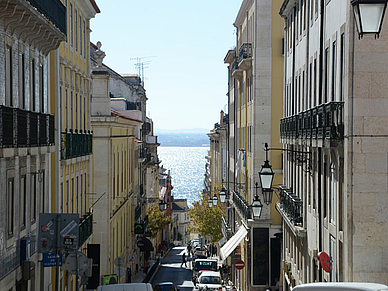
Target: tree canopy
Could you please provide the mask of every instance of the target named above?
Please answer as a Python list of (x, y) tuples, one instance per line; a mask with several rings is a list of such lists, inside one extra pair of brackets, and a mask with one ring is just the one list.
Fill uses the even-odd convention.
[(157, 235), (158, 231), (163, 229), (165, 226), (171, 222), (171, 218), (169, 216), (165, 216), (163, 211), (160, 211), (159, 207), (158, 207), (154, 205), (147, 206), (148, 224), (147, 229), (150, 230), (153, 236)]
[(208, 204), (209, 195), (202, 192), (200, 201), (195, 201), (192, 207), (189, 211), (189, 215), (192, 221), (190, 229), (199, 233), (204, 236), (210, 236), (213, 243), (218, 242), (222, 237), (222, 218), (225, 211), (224, 206), (219, 203), (215, 206), (209, 207)]

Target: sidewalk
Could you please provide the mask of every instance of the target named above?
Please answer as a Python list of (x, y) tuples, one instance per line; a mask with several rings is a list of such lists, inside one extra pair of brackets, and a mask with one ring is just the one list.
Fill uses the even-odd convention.
[[(160, 260), (162, 259), (169, 253), (170, 249), (168, 249), (164, 256), (159, 258), (159, 260), (155, 259), (149, 259), (149, 270), (147, 274), (145, 274), (141, 269), (135, 276), (135, 278), (134, 278), (132, 283), (146, 283), (145, 281), (147, 276), (149, 277), (148, 282), (150, 283), (157, 272), (160, 266)], [(158, 264), (155, 266), (153, 265)]]

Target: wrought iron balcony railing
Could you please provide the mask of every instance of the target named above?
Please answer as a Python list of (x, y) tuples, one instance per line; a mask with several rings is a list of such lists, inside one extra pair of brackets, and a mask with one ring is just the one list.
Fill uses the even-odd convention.
[(79, 246), (83, 246), (81, 245), (90, 237), (93, 232), (93, 214), (91, 213), (89, 213), (80, 218), (79, 227)]
[(222, 232), (225, 238), (228, 239), (232, 236), (231, 235), (232, 232), (230, 227), (227, 223), (224, 217), (222, 217)]
[(240, 48), (239, 51), (239, 61), (240, 63), (243, 59), (252, 58), (252, 43), (243, 43)]
[(296, 226), (304, 227), (303, 226), (303, 201), (298, 196), (294, 195), (290, 189), (284, 187), (280, 187), (280, 206), (283, 210), (289, 220), (290, 221)]
[(238, 61), (237, 57), (235, 57), (232, 63), (232, 72), (240, 68), (238, 66)]
[(245, 220), (245, 221), (251, 218), (252, 218), (251, 211), (251, 210), (247, 203), (246, 202), (237, 192), (233, 191), (232, 190), (233, 196), (233, 202), (235, 206), (239, 211)]
[(86, 129), (83, 134), (81, 130), (79, 133), (76, 129), (74, 133), (71, 128), (69, 132), (62, 132), (61, 145), (61, 159), (63, 160), (92, 154), (92, 134), (90, 131), (86, 132)]
[(45, 0), (29, 0), (30, 4), (33, 6), (40, 12), (56, 26), (60, 31), (66, 35), (67, 35), (67, 25), (66, 8), (62, 3), (60, 0), (53, 0), (49, 1)]
[(7, 147), (12, 148), (23, 147), (46, 146), (54, 144), (54, 116), (49, 114), (41, 113), (0, 105), (0, 147), (5, 148)]
[(343, 110), (344, 106), (344, 102), (329, 102), (304, 111), (298, 114), (281, 119), (280, 124), (280, 134), (281, 138), (300, 138), (304, 139), (317, 138), (321, 139), (325, 138), (330, 139), (343, 139), (344, 135), (344, 114)]

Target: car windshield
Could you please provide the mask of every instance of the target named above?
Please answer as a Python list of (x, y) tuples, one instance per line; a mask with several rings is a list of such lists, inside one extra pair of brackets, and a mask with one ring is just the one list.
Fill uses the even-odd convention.
[(157, 285), (154, 290), (157, 291), (168, 291), (172, 290), (171, 285)]
[(197, 261), (195, 264), (195, 269), (198, 270), (209, 270), (216, 271), (217, 269), (217, 262), (213, 261)]
[(202, 276), (200, 279), (200, 283), (205, 284), (220, 284), (221, 282), (221, 281), (220, 277), (214, 276)]

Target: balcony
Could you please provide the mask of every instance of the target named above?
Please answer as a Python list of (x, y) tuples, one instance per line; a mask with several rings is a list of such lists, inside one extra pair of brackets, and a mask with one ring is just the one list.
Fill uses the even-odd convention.
[(54, 116), (49, 114), (33, 112), (21, 109), (4, 106), (0, 105), (0, 148), (18, 148), (25, 147), (46, 146), (54, 145)]
[(147, 123), (143, 123), (142, 128), (143, 134), (149, 134), (151, 131), (151, 123), (145, 122)]
[(233, 199), (233, 203), (235, 207), (239, 212), (242, 217), (246, 221), (252, 217), (250, 208), (246, 202), (237, 192), (233, 191), (232, 190)]
[(227, 223), (224, 217), (222, 217), (222, 233), (225, 238), (228, 239), (232, 236), (232, 232), (231, 228)]
[(80, 218), (79, 227), (79, 247), (81, 247), (84, 242), (90, 237), (93, 232), (93, 214), (91, 213), (89, 213)]
[(243, 43), (240, 48), (239, 51), (239, 68), (243, 70), (249, 70), (252, 66), (252, 43)]
[(285, 187), (280, 187), (280, 207), (288, 220), (289, 221), (295, 226), (303, 227), (303, 201), (298, 196), (294, 195), (291, 190)]
[(233, 78), (238, 79), (236, 80), (241, 80), (243, 75), (243, 71), (239, 68), (238, 60), (235, 56), (233, 63), (232, 64), (232, 74)]
[(158, 143), (157, 140), (157, 136), (149, 135), (147, 135), (146, 138), (146, 143), (149, 144), (154, 144), (154, 145)]
[(90, 131), (82, 133), (80, 132), (70, 130), (70, 132), (62, 132), (61, 143), (61, 159), (64, 160), (83, 156), (92, 154), (92, 134)]
[(62, 41), (66, 40), (67, 28), (66, 26), (67, 22), (66, 8), (60, 0), (53, 0), (49, 1), (45, 0), (31, 0), (27, 1), (23, 0), (11, 0), (7, 1), (0, 1), (0, 10), (2, 13), (6, 31), (9, 27), (12, 34), (17, 30), (19, 38), (24, 40), (29, 38), (30, 42), (46, 55), (52, 50), (57, 49)]
[(304, 111), (296, 115), (281, 119), (280, 124), (280, 135), (282, 139), (310, 139), (314, 138), (319, 139), (343, 139), (344, 135), (344, 118), (343, 114), (344, 102), (329, 102)]

